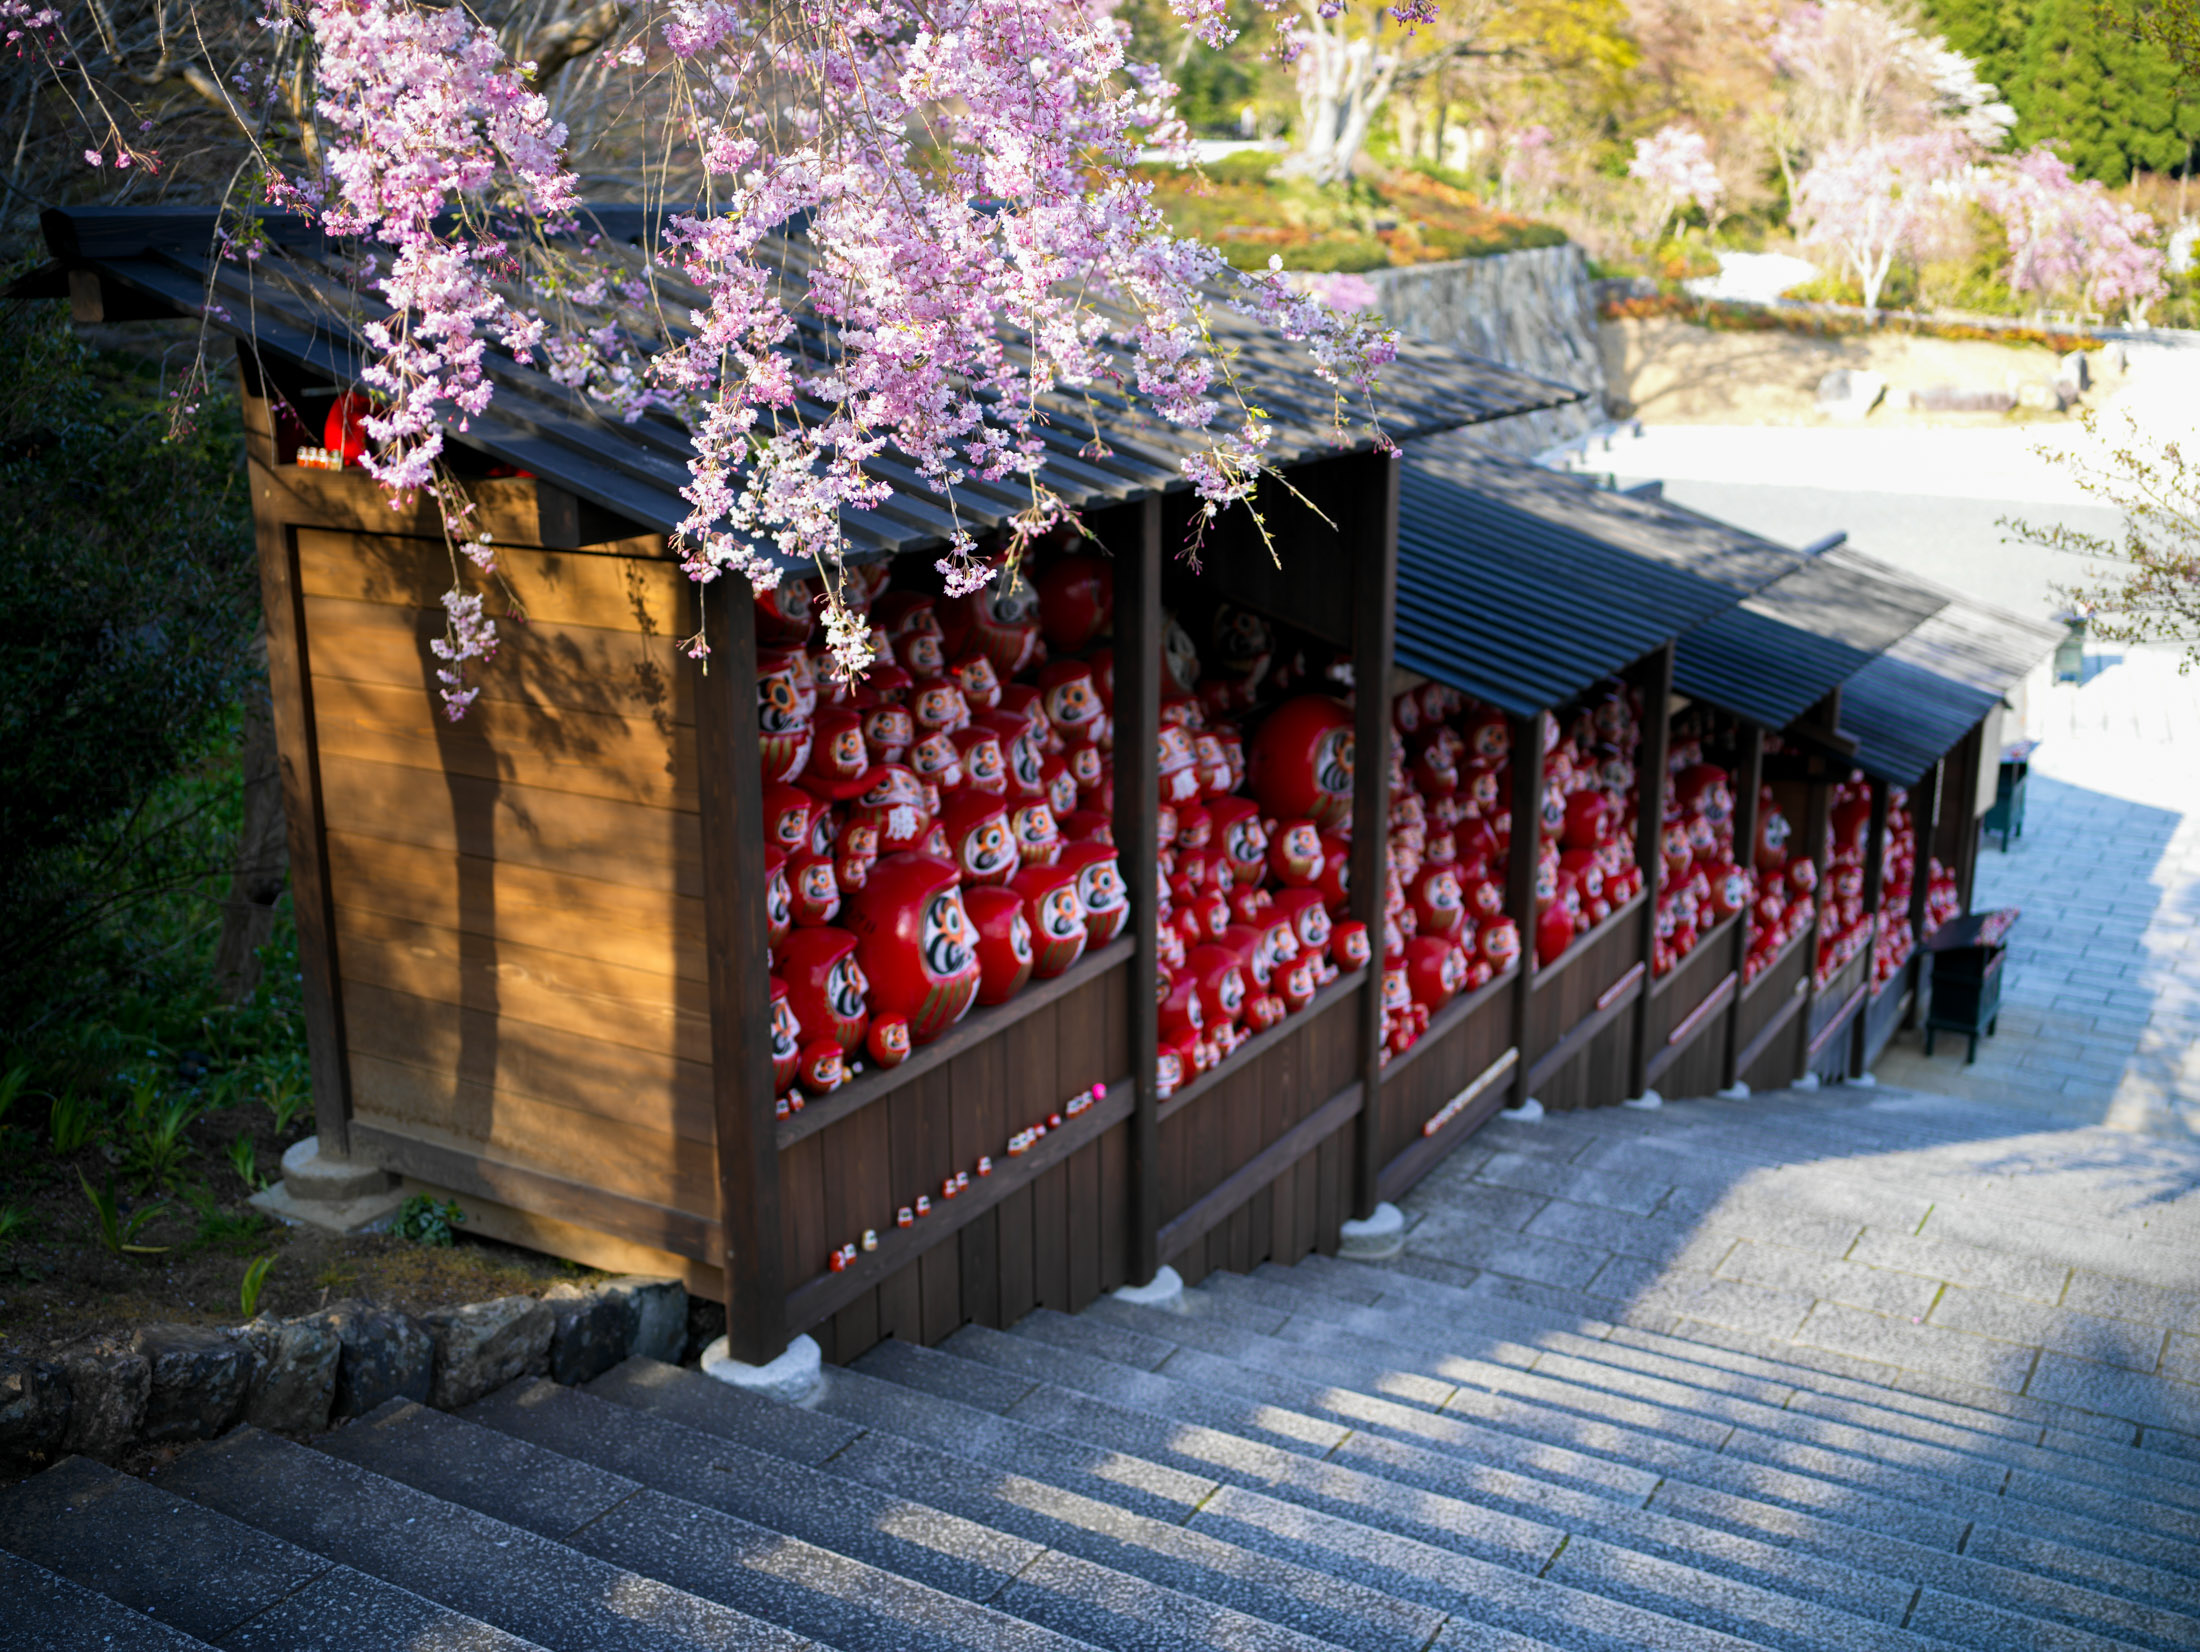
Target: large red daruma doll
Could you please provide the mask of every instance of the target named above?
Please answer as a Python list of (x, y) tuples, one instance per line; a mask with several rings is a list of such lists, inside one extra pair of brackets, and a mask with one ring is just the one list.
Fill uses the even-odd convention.
[(849, 926), (858, 938), (858, 959), (871, 987), (872, 1014), (905, 1016), (914, 1043), (927, 1043), (963, 1017), (974, 999), (981, 972), (974, 945), (974, 932), (961, 901), (955, 868), (943, 860), (913, 852), (884, 856), (873, 869), (849, 913)]
[(838, 1044), (844, 1056), (853, 1054), (862, 1042), (869, 1023), (866, 976), (856, 957), (856, 936), (833, 926), (796, 929), (781, 946), (777, 972), (786, 985), (788, 1004), (800, 1026), (804, 1048), (827, 1038)]
[(1355, 753), (1352, 715), (1343, 704), (1325, 695), (1303, 695), (1283, 703), (1260, 725), (1249, 752), (1247, 778), (1266, 815), (1280, 819), (1307, 818), (1326, 829), (1344, 826), (1351, 817)]

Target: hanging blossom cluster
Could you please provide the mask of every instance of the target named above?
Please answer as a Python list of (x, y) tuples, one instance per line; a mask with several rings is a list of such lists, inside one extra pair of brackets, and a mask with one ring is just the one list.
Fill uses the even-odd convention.
[[(1184, 467), (1211, 511), (1247, 497), (1261, 470), (1261, 422), (1235, 395), (1207, 329), (1212, 297), (1308, 346), (1316, 372), (1346, 394), (1367, 398), (1395, 343), (1376, 323), (1340, 315), (1271, 273), (1241, 276), (1210, 249), (1174, 237), (1132, 167), (1140, 144), (1180, 140), (1167, 81), (1125, 58), (1126, 28), (1097, 10), (1062, 0), (951, 0), (919, 15), (895, 5), (812, 3), (794, 21), (719, 0), (681, 0), (664, 28), (703, 163), (721, 190), (712, 212), (673, 219), (665, 258), (705, 299), (651, 365), (660, 383), (699, 413), (681, 542), (695, 578), (741, 573), (761, 589), (777, 578), (772, 550), (827, 570), (827, 630), (844, 671), (867, 663), (867, 637), (835, 601), (841, 511), (881, 506), (892, 486), (871, 462), (889, 454), (951, 503), (964, 483), (1023, 478), (1032, 502), (1011, 523), (1012, 542), (1052, 527), (1063, 510), (1040, 481), (1047, 399), (1061, 392), (1133, 390), (1159, 419), (1205, 436)], [(973, 590), (990, 575), (968, 531), (957, 532), (941, 568), (952, 592)], [(782, 231), (800, 213), (806, 284), (790, 292)], [(794, 349), (797, 307), (829, 329), (827, 347)], [(790, 84), (809, 94), (792, 114), (771, 99)]]
[[(789, 557), (823, 574), (826, 632), (842, 670), (868, 663), (868, 629), (841, 597), (842, 512), (879, 508), (903, 472), (954, 506), (960, 486), (1018, 478), (1030, 501), (1008, 524), (1009, 555), (1066, 514), (1041, 477), (1049, 410), (1082, 395), (1134, 395), (1155, 417), (1197, 437), (1183, 467), (1211, 513), (1249, 498), (1263, 470), (1264, 431), (1209, 329), (1218, 305), (1300, 341), (1339, 401), (1371, 401), (1395, 338), (1372, 317), (1342, 315), (1274, 270), (1243, 276), (1206, 247), (1174, 237), (1132, 167), (1141, 145), (1181, 142), (1168, 81), (1124, 55), (1129, 29), (1088, 0), (794, 0), (675, 0), (610, 54), (643, 95), (664, 99), (709, 182), (703, 209), (674, 216), (642, 271), (609, 248), (593, 277), (571, 220), (579, 196), (545, 103), (489, 33), (463, 14), (396, 0), (309, 0), (264, 24), (310, 49), (323, 149), (317, 174), (273, 177), (269, 196), (377, 249), (359, 268), (390, 312), (367, 325), (370, 470), (394, 496), (426, 488), (442, 502), (453, 541), (487, 571), (494, 557), (441, 468), (442, 434), (489, 406), (497, 351), (542, 369), (619, 418), (671, 411), (688, 426), (694, 453), (677, 545), (698, 581), (734, 573), (767, 590)], [(494, 622), (458, 588), (440, 655), (450, 714), (471, 703), (465, 669), (495, 649)], [(964, 529), (941, 564), (952, 590), (974, 590), (992, 571)], [(552, 264), (559, 303), (536, 303)], [(633, 323), (646, 299), (657, 324)]]
[[(349, 0), (312, 0), (302, 19), (311, 41), (326, 159), (319, 176), (276, 179), (270, 197), (315, 216), (326, 233), (378, 244), (388, 253), (361, 266), (390, 311), (361, 330), (372, 354), (360, 377), (378, 399), (363, 427), (371, 442), (363, 463), (394, 497), (427, 489), (441, 506), (446, 534), (486, 573), (495, 562), (485, 536), (468, 532), (469, 506), (439, 471), (445, 421), (464, 429), (491, 401), (486, 355), (491, 340), (523, 362), (543, 343), (543, 318), (512, 306), (498, 286), (519, 268), (513, 241), (523, 223), (542, 231), (558, 228), (579, 200), (563, 161), (564, 132), (491, 33), (459, 10)], [(497, 634), (478, 597), (455, 587), (444, 599), (450, 626), (437, 647), (446, 713), (460, 717), (477, 692), (463, 686), (468, 665), (493, 655)], [(298, 15), (279, 12), (261, 21), (278, 38), (301, 27)]]
[(2071, 296), (2107, 315), (2128, 308), (2137, 312), (2166, 292), (2161, 249), (2147, 244), (2157, 233), (2152, 217), (2117, 200), (2098, 180), (2079, 180), (2068, 163), (2046, 148), (2037, 148), (1989, 169), (1978, 182), (1978, 197), (2003, 222), (2010, 258), (2010, 287), (2046, 299)]

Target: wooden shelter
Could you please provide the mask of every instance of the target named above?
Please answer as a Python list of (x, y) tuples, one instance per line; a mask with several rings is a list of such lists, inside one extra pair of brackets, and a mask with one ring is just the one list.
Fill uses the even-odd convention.
[[(999, 1325), (1176, 1267), (1188, 1278), (1334, 1247), (1341, 1224), (1410, 1186), (1496, 1107), (1532, 1096), (1555, 1108), (1785, 1079), (1875, 1054), (1888, 1018), (1839, 981), (1811, 991), (1806, 942), (1743, 985), (1744, 926), (1731, 919), (1660, 976), (1651, 894), (1635, 894), (1543, 968), (1534, 956), (1445, 1005), (1408, 1049), (1386, 1052), (1382, 945), (1390, 775), (1392, 691), (1425, 677), (1502, 709), (1514, 747), (1506, 908), (1533, 936), (1542, 718), (1600, 683), (1642, 707), (1637, 863), (1654, 863), (1674, 711), (1695, 700), (1730, 716), (1741, 807), (1753, 812), (1760, 768), (1823, 836), (1824, 781), (1855, 763), (1884, 785), (1945, 774), (1931, 838), (1967, 868), (1986, 721), (2032, 631), (1846, 557), (1808, 558), (1652, 499), (1607, 493), (1437, 437), (1398, 453), (1334, 444), (1328, 389), (1301, 376), (1289, 346), (1241, 326), (1229, 338), (1290, 485), (1263, 495), (1267, 541), (1238, 512), (1207, 529), (1197, 572), (1168, 555), (1193, 529), (1181, 437), (1120, 398), (1050, 404), (1045, 473), (1112, 557), (1113, 833), (1134, 920), (1120, 939), (785, 1117), (775, 1114), (755, 625), (748, 602), (703, 601), (667, 551), (690, 450), (670, 420), (610, 425), (541, 374), (498, 359), (492, 408), (452, 438), (456, 469), (521, 607), (466, 719), (444, 720), (433, 699), (451, 558), (428, 509), (393, 509), (362, 472), (301, 469), (296, 454), (361, 365), (359, 300), (336, 279), (344, 250), (271, 219), (272, 255), (253, 265), (212, 258), (207, 213), (71, 210), (46, 219), (53, 263), (17, 285), (94, 320), (204, 315), (237, 336), (321, 1148), (463, 1202), (476, 1229), (601, 1266), (672, 1271), (727, 1303), (732, 1352), (760, 1362), (804, 1332), (841, 1360), (890, 1335), (931, 1342), (969, 1321)], [(1350, 915), (1371, 930), (1375, 955), (1169, 1095), (1160, 1091), (1158, 757), (1168, 619), (1229, 604), (1351, 664), (1355, 765), (1350, 810)], [(1575, 392), (1447, 351), (1408, 345), (1385, 393), (1386, 429), (1408, 439), (1562, 403)], [(845, 521), (855, 556), (922, 580), (952, 517), (888, 458), (894, 501)], [(1023, 503), (1012, 488), (969, 486), (955, 508), (982, 535)], [(635, 209), (599, 209), (605, 235), (637, 242), (649, 226)], [(942, 1190), (932, 1213), (899, 1227), (896, 1212), (920, 1189)], [(1909, 716), (1918, 672), (1934, 680), (1930, 719)], [(699, 631), (711, 648), (706, 672), (678, 644)]]
[[(727, 1303), (732, 1350), (763, 1361), (804, 1331), (841, 1359), (890, 1334), (931, 1341), (969, 1320), (1005, 1325), (1039, 1304), (1070, 1309), (1173, 1258), (1193, 1272), (1333, 1245), (1341, 1221), (1372, 1208), (1376, 990), (1361, 970), (1165, 1103), (1157, 1094), (1152, 923), (788, 1118), (774, 1117), (754, 636), (747, 602), (702, 602), (665, 547), (685, 508), (686, 434), (665, 419), (611, 425), (536, 371), (495, 360), (496, 402), (452, 439), (454, 462), (526, 621), (510, 624), (469, 716), (447, 722), (432, 696), (452, 559), (426, 506), (394, 511), (363, 473), (300, 468), (323, 411), (360, 369), (360, 302), (335, 280), (343, 250), (271, 218), (272, 254), (254, 265), (214, 258), (210, 213), (108, 210), (49, 214), (50, 263), (20, 290), (69, 298), (80, 321), (208, 314), (238, 345), (321, 1149), (462, 1199), (476, 1229), (600, 1265), (674, 1271)], [(1276, 555), (1238, 518), (1208, 532), (1201, 586), (1350, 650), (1380, 684), (1391, 656), (1396, 457), (1335, 446), (1328, 388), (1302, 376), (1283, 342), (1240, 326), (1227, 337), (1292, 485), (1263, 501)], [(1177, 465), (1187, 440), (1116, 397), (1051, 405), (1045, 473), (1114, 556), (1115, 834), (1134, 913), (1154, 910), (1156, 743), (1166, 546), (1182, 542), (1193, 506)], [(1446, 351), (1407, 346), (1385, 404), (1387, 428), (1408, 435), (1558, 404), (1576, 392)], [(846, 524), (857, 559), (932, 558), (950, 520), (945, 503), (897, 471), (894, 502)], [(1027, 1126), (1095, 1093), (1097, 1100), (908, 1229), (893, 1213)], [(1380, 899), (1384, 796), (1378, 763), (1363, 766), (1352, 809), (1357, 899)], [(971, 485), (957, 508), (982, 533), (1022, 503), (1011, 488)], [(1362, 749), (1383, 750), (1386, 702), (1362, 696)], [(640, 237), (640, 213), (601, 209), (604, 234)], [(878, 1245), (831, 1269), (830, 1253), (868, 1228)], [(677, 647), (699, 629), (711, 647), (707, 672)]]

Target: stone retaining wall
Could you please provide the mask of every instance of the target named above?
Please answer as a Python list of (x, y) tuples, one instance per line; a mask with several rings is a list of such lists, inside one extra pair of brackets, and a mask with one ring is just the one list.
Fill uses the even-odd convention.
[(688, 1340), (688, 1294), (678, 1280), (630, 1276), (591, 1284), (559, 1283), (539, 1298), (521, 1295), (436, 1310), (418, 1318), (362, 1301), (346, 1301), (285, 1321), (267, 1314), (236, 1328), (154, 1324), (127, 1338), (93, 1339), (42, 1359), (0, 1354), (0, 1463), (20, 1465), (71, 1453), (111, 1460), (134, 1445), (213, 1438), (242, 1423), (293, 1435), (312, 1435), (400, 1396), (453, 1411), (524, 1375), (545, 1375), (565, 1385), (587, 1381), (634, 1355), (677, 1362)]
[(1596, 296), (1581, 249), (1569, 244), (1477, 258), (1366, 272), (1365, 278), (1377, 289), (1379, 313), (1406, 335), (1459, 348), (1591, 393), (1586, 401), (1569, 407), (1505, 419), (1475, 433), (1503, 451), (1526, 455), (1579, 436), (1605, 422), (1606, 379), (1598, 341)]

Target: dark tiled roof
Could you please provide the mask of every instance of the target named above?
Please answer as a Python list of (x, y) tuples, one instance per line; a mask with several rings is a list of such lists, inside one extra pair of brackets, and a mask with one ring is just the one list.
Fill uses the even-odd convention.
[[(213, 214), (205, 209), (56, 209), (43, 222), (58, 267), (92, 269), (151, 313), (197, 316), (208, 303), (217, 329), (256, 341), (256, 349), (339, 384), (355, 380), (363, 360), (357, 330), (369, 314), (337, 277), (341, 249), (295, 221), (271, 216), (264, 221), (274, 249), (255, 264), (213, 257)], [(494, 402), (458, 439), (494, 458), (530, 471), (651, 531), (670, 531), (688, 512), (680, 495), (691, 450), (685, 429), (657, 414), (627, 425), (611, 419), (539, 371), (493, 356)], [(1082, 509), (1186, 487), (1180, 461), (1200, 443), (1121, 394), (1098, 387), (1090, 395), (1045, 397), (1047, 455), (1040, 475), (1073, 506)], [(1385, 376), (1378, 404), (1385, 433), (1398, 440), (1577, 401), (1582, 392), (1443, 347), (1408, 341)], [(1331, 388), (1314, 377), (1301, 348), (1216, 307), (1213, 326), (1250, 403), (1269, 414), (1270, 457), (1282, 466), (1372, 445), (1364, 417), (1336, 438)], [(847, 511), (842, 519), (852, 554), (860, 559), (934, 543), (952, 529), (948, 500), (919, 480), (912, 467), (887, 455), (871, 467), (894, 485), (894, 497), (876, 512)], [(953, 504), (965, 526), (982, 535), (1029, 503), (1029, 493), (1013, 481), (960, 484)], [(639, 245), (650, 225), (639, 207), (602, 205), (588, 209), (607, 240)], [(776, 243), (790, 278), (799, 276), (806, 246), (796, 236)], [(802, 343), (821, 352), (826, 334), (800, 316)], [(678, 314), (684, 294), (660, 272), (654, 277)]]
[(1398, 663), (1522, 715), (1559, 703), (1789, 571), (1797, 554), (1723, 522), (1650, 498), (1602, 490), (1578, 478), (1498, 456), (1461, 437), (1439, 436), (1407, 445), (1402, 477), (1397, 612)]

